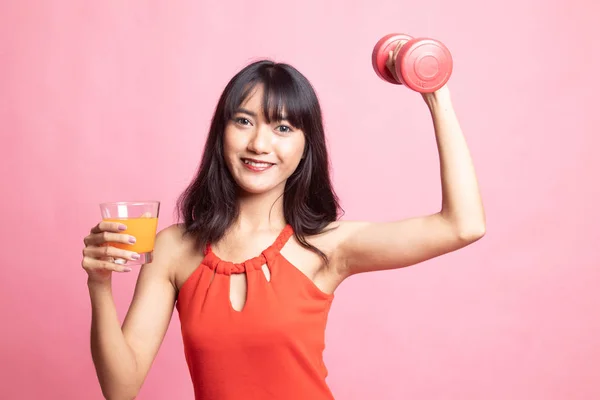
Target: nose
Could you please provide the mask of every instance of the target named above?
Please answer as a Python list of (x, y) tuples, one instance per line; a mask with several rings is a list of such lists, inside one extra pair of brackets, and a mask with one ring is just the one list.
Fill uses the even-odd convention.
[(247, 150), (256, 154), (267, 154), (271, 152), (272, 144), (272, 135), (269, 126), (263, 125), (261, 126), (259, 125), (252, 135), (248, 143)]

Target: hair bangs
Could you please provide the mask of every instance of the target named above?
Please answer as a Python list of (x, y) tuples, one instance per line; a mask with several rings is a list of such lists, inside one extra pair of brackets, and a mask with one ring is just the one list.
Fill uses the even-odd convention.
[(284, 76), (284, 79), (268, 81), (265, 84), (263, 98), (263, 108), (265, 117), (268, 122), (287, 120), (290, 124), (299, 129), (305, 129), (305, 122), (309, 109), (309, 105), (302, 101), (300, 92), (290, 76)]
[(224, 108), (225, 120), (230, 120), (248, 98), (254, 94), (260, 84), (263, 88), (262, 111), (263, 116), (268, 123), (286, 120), (297, 129), (304, 129), (306, 119), (310, 117), (310, 104), (308, 99), (303, 99), (300, 89), (294, 83), (293, 77), (284, 71), (276, 71), (270, 67), (260, 71), (256, 71), (256, 76), (241, 77), (231, 89)]

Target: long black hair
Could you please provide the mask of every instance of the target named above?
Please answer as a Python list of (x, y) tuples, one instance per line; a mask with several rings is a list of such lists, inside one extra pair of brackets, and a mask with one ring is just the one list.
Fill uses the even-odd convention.
[(283, 196), (284, 219), (292, 226), (296, 238), (302, 246), (317, 253), (327, 262), (327, 258), (323, 252), (306, 241), (306, 237), (320, 233), (332, 222), (338, 219), (342, 211), (332, 186), (329, 171), (329, 163), (320, 104), (312, 85), (296, 68), (284, 63), (278, 63), (268, 60), (260, 60), (250, 64), (237, 73), (226, 86), (217, 104), (196, 176), (177, 201), (178, 220), (183, 221), (185, 233), (193, 236), (199, 248), (204, 248), (206, 244), (220, 240), (238, 216), (237, 186), (225, 163), (223, 139), (225, 127), (239, 107), (258, 84), (263, 84), (263, 111), (268, 122), (281, 120), (284, 112), (288, 121), (304, 132), (306, 145), (304, 155), (297, 168), (287, 180)]

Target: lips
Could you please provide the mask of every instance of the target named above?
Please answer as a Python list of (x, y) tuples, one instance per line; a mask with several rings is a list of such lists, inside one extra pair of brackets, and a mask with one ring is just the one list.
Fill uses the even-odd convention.
[(273, 163), (268, 162), (260, 160), (248, 158), (242, 158), (242, 163), (243, 161), (246, 165), (247, 164), (260, 167), (266, 167), (274, 165)]
[(273, 163), (268, 162), (260, 160), (248, 158), (242, 158), (241, 160), (245, 167), (250, 170), (252, 171), (259, 172), (266, 170), (274, 165)]

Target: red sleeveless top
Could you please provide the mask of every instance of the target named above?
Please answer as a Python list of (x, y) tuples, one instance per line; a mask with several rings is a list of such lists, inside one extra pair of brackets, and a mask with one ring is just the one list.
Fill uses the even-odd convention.
[[(311, 280), (282, 256), (280, 250), (294, 232), (288, 224), (273, 244), (257, 256), (242, 263), (233, 263), (219, 259), (208, 245), (203, 262), (181, 286), (176, 304), (180, 319), (185, 355), (193, 384), (196, 399), (209, 400), (285, 400), (332, 400), (333, 396), (326, 383), (327, 370), (323, 361), (324, 340), (327, 318), (334, 295), (322, 292)], [(247, 273), (247, 299), (241, 311), (233, 310), (230, 300), (230, 275)], [(270, 271), (270, 281), (266, 277), (261, 267), (266, 264)]]

